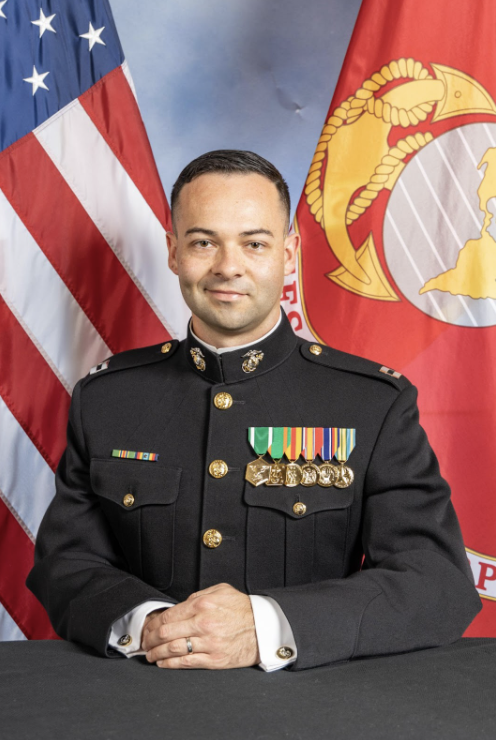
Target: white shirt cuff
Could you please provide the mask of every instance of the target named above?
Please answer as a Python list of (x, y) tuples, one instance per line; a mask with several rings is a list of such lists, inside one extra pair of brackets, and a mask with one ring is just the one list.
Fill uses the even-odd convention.
[(144, 655), (145, 651), (141, 650), (141, 636), (146, 616), (151, 612), (160, 609), (171, 607), (173, 603), (161, 601), (156, 601), (150, 600), (138, 606), (113, 623), (109, 642), (109, 646), (129, 658), (140, 655)]
[(264, 670), (269, 672), (281, 669), (295, 662), (297, 655), (296, 645), (291, 627), (283, 611), (278, 603), (270, 597), (255, 595), (249, 595), (251, 602), (254, 618), (260, 658), (259, 666)]

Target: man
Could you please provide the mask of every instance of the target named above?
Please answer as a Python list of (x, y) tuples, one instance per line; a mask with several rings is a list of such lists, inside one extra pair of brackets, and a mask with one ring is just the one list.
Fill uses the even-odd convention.
[(35, 565), (27, 583), (46, 607), (57, 633), (109, 655), (146, 653), (148, 661), (166, 668), (229, 668), (259, 664), (268, 671), (289, 665), (301, 669), (355, 657), (419, 649), (457, 640), (480, 608), (448, 490), (418, 419), (415, 388), (398, 373), (374, 363), (296, 338), (279, 304), (284, 277), (294, 269), (299, 237), (288, 232), (290, 206), (287, 186), (275, 167), (254, 153), (227, 151), (210, 152), (188, 165), (177, 180), (171, 198), (173, 233), (167, 234), (170, 268), (178, 275), (183, 295), (192, 313), (187, 340), (123, 353), (96, 367), (74, 390), (68, 432), (68, 446), (57, 472), (57, 492), (39, 531)]

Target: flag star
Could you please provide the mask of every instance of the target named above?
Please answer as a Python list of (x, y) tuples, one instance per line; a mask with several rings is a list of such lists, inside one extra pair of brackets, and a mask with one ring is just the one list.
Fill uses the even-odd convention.
[(33, 24), (39, 26), (39, 37), (41, 38), (46, 30), (56, 33), (56, 30), (52, 27), (51, 22), (56, 14), (54, 14), (48, 17), (45, 16), (43, 11), (40, 7), (40, 19), (30, 22)]
[(105, 28), (104, 26), (99, 29), (94, 29), (91, 22), (89, 24), (89, 31), (85, 34), (81, 34), (80, 37), (89, 40), (89, 51), (91, 51), (94, 45), (97, 44), (106, 45), (104, 41), (99, 37)]
[(44, 82), (45, 77), (50, 73), (48, 72), (42, 73), (38, 73), (35, 66), (33, 66), (33, 73), (32, 77), (28, 78), (23, 78), (23, 81), (30, 83), (33, 86), (32, 91), (33, 97), (38, 89), (42, 88), (46, 90), (50, 90), (49, 89)]
[(6, 0), (0, 0), (0, 17), (6, 19), (7, 17), (4, 13), (2, 9), (6, 3), (8, 1)]

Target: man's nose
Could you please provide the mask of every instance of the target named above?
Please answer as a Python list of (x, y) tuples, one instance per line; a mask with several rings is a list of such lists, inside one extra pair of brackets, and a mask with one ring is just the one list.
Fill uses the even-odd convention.
[(241, 276), (244, 272), (244, 269), (242, 256), (235, 247), (223, 246), (217, 250), (216, 258), (212, 268), (213, 273), (225, 279), (230, 279)]

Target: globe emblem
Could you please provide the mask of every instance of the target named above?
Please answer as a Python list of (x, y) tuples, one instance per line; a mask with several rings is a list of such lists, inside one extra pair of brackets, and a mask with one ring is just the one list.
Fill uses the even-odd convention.
[(388, 267), (404, 297), (426, 314), (440, 321), (464, 327), (487, 327), (496, 323), (496, 124), (479, 123), (456, 128), (434, 139), (413, 157), (403, 170), (391, 194), (384, 219), (383, 236), (385, 256)]

